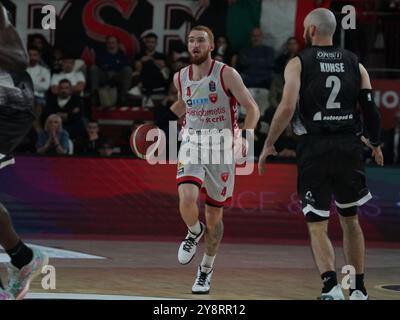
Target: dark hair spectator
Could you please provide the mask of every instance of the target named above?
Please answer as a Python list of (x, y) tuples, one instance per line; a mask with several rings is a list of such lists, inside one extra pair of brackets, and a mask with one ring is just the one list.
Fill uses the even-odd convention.
[(67, 79), (63, 79), (59, 81), (59, 82), (56, 96), (51, 96), (44, 110), (44, 116), (45, 120), (50, 114), (56, 114), (61, 117), (64, 128), (69, 132), (71, 139), (75, 139), (80, 136), (84, 133), (85, 129), (83, 114), (83, 108), (81, 100), (78, 96), (73, 94), (71, 82)]
[(75, 154), (91, 156), (99, 156), (100, 154), (99, 150), (103, 143), (105, 139), (100, 132), (100, 128), (99, 123), (95, 120), (89, 120), (86, 126), (86, 132), (83, 136), (78, 138), (75, 144)]
[[(114, 102), (123, 105), (127, 105), (127, 93), (131, 86), (133, 69), (132, 71), (127, 55), (121, 50), (119, 41), (117, 37), (113, 35), (106, 36), (105, 49), (94, 51), (95, 55), (95, 64), (91, 66), (90, 71), (91, 89), (93, 100), (92, 98), (92, 103), (98, 106), (102, 104), (100, 100), (99, 90), (103, 90), (103, 88), (115, 88), (118, 92), (117, 101)], [(108, 93), (108, 89), (104, 93)]]

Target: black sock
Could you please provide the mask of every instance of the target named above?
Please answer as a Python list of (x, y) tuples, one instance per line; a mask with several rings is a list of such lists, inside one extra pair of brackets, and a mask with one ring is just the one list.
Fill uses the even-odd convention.
[(334, 271), (327, 271), (321, 275), (321, 277), (324, 286), (322, 290), (322, 293), (328, 293), (333, 287), (337, 285), (337, 279), (336, 272)]
[(24, 244), (20, 239), (19, 241), (15, 247), (9, 250), (6, 250), (7, 254), (10, 256), (12, 264), (19, 269), (22, 269), (23, 267), (31, 262), (33, 257), (33, 253), (31, 249)]
[(364, 285), (364, 274), (356, 274), (356, 287), (355, 289), (351, 289), (350, 287), (349, 291), (350, 295), (356, 290), (360, 290), (364, 295), (367, 295), (367, 293), (366, 289)]

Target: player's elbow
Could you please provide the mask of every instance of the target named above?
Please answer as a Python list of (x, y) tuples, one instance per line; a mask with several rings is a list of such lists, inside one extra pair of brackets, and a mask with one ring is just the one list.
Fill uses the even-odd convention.
[(258, 121), (260, 117), (260, 113), (259, 108), (256, 104), (251, 104), (246, 108), (247, 110), (245, 111), (249, 114), (251, 114), (254, 119), (254, 120)]

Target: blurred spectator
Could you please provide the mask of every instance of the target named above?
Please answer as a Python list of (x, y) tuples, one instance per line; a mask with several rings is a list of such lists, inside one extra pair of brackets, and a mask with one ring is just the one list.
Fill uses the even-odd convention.
[(224, 36), (220, 36), (216, 39), (215, 44), (215, 48), (212, 54), (213, 54), (214, 58), (215, 59), (224, 63), (230, 66), (232, 65), (232, 59), (233, 55), (234, 55), (228, 39)]
[(396, 127), (392, 129), (384, 131), (382, 135), (384, 146), (383, 144), (383, 149), (385, 164), (393, 164), (400, 165), (400, 108), (396, 113), (396, 121), (397, 119)]
[(294, 37), (290, 37), (287, 41), (284, 48), (283, 52), (278, 57), (275, 61), (275, 72), (279, 74), (283, 75), (284, 70), (288, 61), (297, 55), (299, 51), (299, 44), (296, 38)]
[(263, 45), (262, 42), (263, 34), (261, 28), (254, 28), (251, 32), (250, 36), (251, 38), (251, 47), (249, 48), (242, 49), (235, 60), (236, 67), (242, 76), (245, 85), (249, 88), (262, 88), (269, 89), (271, 83), (274, 64), (274, 49), (271, 47)]
[(289, 60), (296, 56), (299, 51), (299, 43), (295, 37), (290, 37), (287, 41), (285, 45), (283, 53), (275, 60), (275, 71), (273, 75), (268, 97), (269, 101), (269, 109), (276, 109), (281, 99), (283, 91), (284, 81), (284, 77), (283, 75), (285, 67)]
[(34, 47), (38, 49), (40, 51), (41, 57), (45, 65), (46, 64), (49, 68), (52, 64), (53, 56), (53, 48), (42, 34), (33, 34), (28, 36), (28, 47)]
[(68, 79), (72, 86), (72, 92), (81, 95), (83, 94), (86, 84), (85, 78), (82, 72), (78, 71), (74, 71), (75, 59), (68, 55), (64, 55), (62, 59), (62, 72), (53, 75), (51, 79), (51, 93), (57, 96), (59, 87), (59, 82), (64, 79)]
[(69, 133), (71, 139), (75, 139), (83, 134), (85, 130), (83, 115), (83, 107), (80, 98), (72, 93), (72, 87), (71, 82), (67, 79), (62, 79), (59, 83), (57, 91), (59, 93), (55, 96), (50, 97), (47, 105), (44, 110), (44, 118), (46, 119), (49, 115), (53, 114), (57, 114), (62, 120), (63, 126)]
[(134, 70), (140, 74), (140, 83), (138, 87), (143, 95), (149, 97), (155, 94), (160, 94), (164, 95), (166, 90), (166, 81), (169, 77), (169, 71), (166, 65), (166, 56), (162, 53), (156, 51), (158, 36), (153, 33), (148, 33), (142, 38), (143, 44), (143, 50), (137, 59)]
[(103, 145), (105, 139), (104, 139), (100, 133), (100, 128), (98, 123), (96, 120), (92, 120), (87, 123), (86, 128), (86, 134), (82, 137), (78, 138), (75, 144), (75, 154), (84, 155), (97, 156), (101, 155), (100, 154), (99, 150), (101, 145)]
[(62, 128), (62, 122), (61, 117), (55, 114), (51, 114), (46, 120), (45, 125), (43, 131), (39, 132), (36, 146), (38, 154), (56, 154), (63, 155), (69, 153), (69, 136), (67, 131)]
[(56, 47), (53, 51), (51, 65), (49, 65), (51, 72), (51, 74), (59, 73), (62, 72), (62, 60), (63, 54), (61, 49), (57, 48)]
[[(34, 111), (36, 119), (40, 119), (43, 109), (46, 104), (46, 95), (48, 90), (50, 86), (50, 72), (47, 68), (40, 64), (41, 58), (39, 50), (35, 47), (28, 48), (29, 60), (29, 65), (27, 71), (30, 75), (32, 79), (34, 87)], [(41, 130), (40, 122), (37, 120), (35, 120), (33, 125), (36, 131)]]
[[(105, 50), (97, 51), (95, 53), (95, 65), (91, 66), (90, 71), (91, 89), (94, 100), (92, 102), (96, 105), (102, 105), (100, 98), (103, 88), (115, 88), (118, 92), (118, 96), (116, 103), (123, 105), (127, 105), (127, 92), (131, 86), (133, 70), (129, 64), (128, 56), (120, 49), (120, 42), (116, 36), (111, 35), (106, 37)], [(104, 94), (108, 95), (108, 89), (105, 89)]]
[[(262, 44), (262, 32), (260, 28), (254, 28), (251, 32), (251, 47), (249, 48), (242, 49), (237, 57), (232, 59), (233, 66), (237, 68), (250, 92), (257, 103), (260, 109), (262, 115), (269, 106), (268, 97), (269, 91), (271, 84), (274, 66), (274, 48)], [(244, 108), (239, 108), (239, 116), (242, 117), (246, 114)]]

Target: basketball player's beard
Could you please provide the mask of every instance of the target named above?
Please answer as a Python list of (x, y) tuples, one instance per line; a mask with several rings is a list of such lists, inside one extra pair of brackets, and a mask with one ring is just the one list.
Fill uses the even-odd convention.
[(305, 46), (307, 47), (311, 47), (312, 45), (312, 40), (310, 35), (309, 34), (308, 29), (305, 35)]
[(191, 62), (192, 64), (199, 65), (203, 63), (203, 62), (207, 60), (208, 56), (208, 52), (201, 55), (200, 55), (196, 57), (191, 54), (190, 53)]

